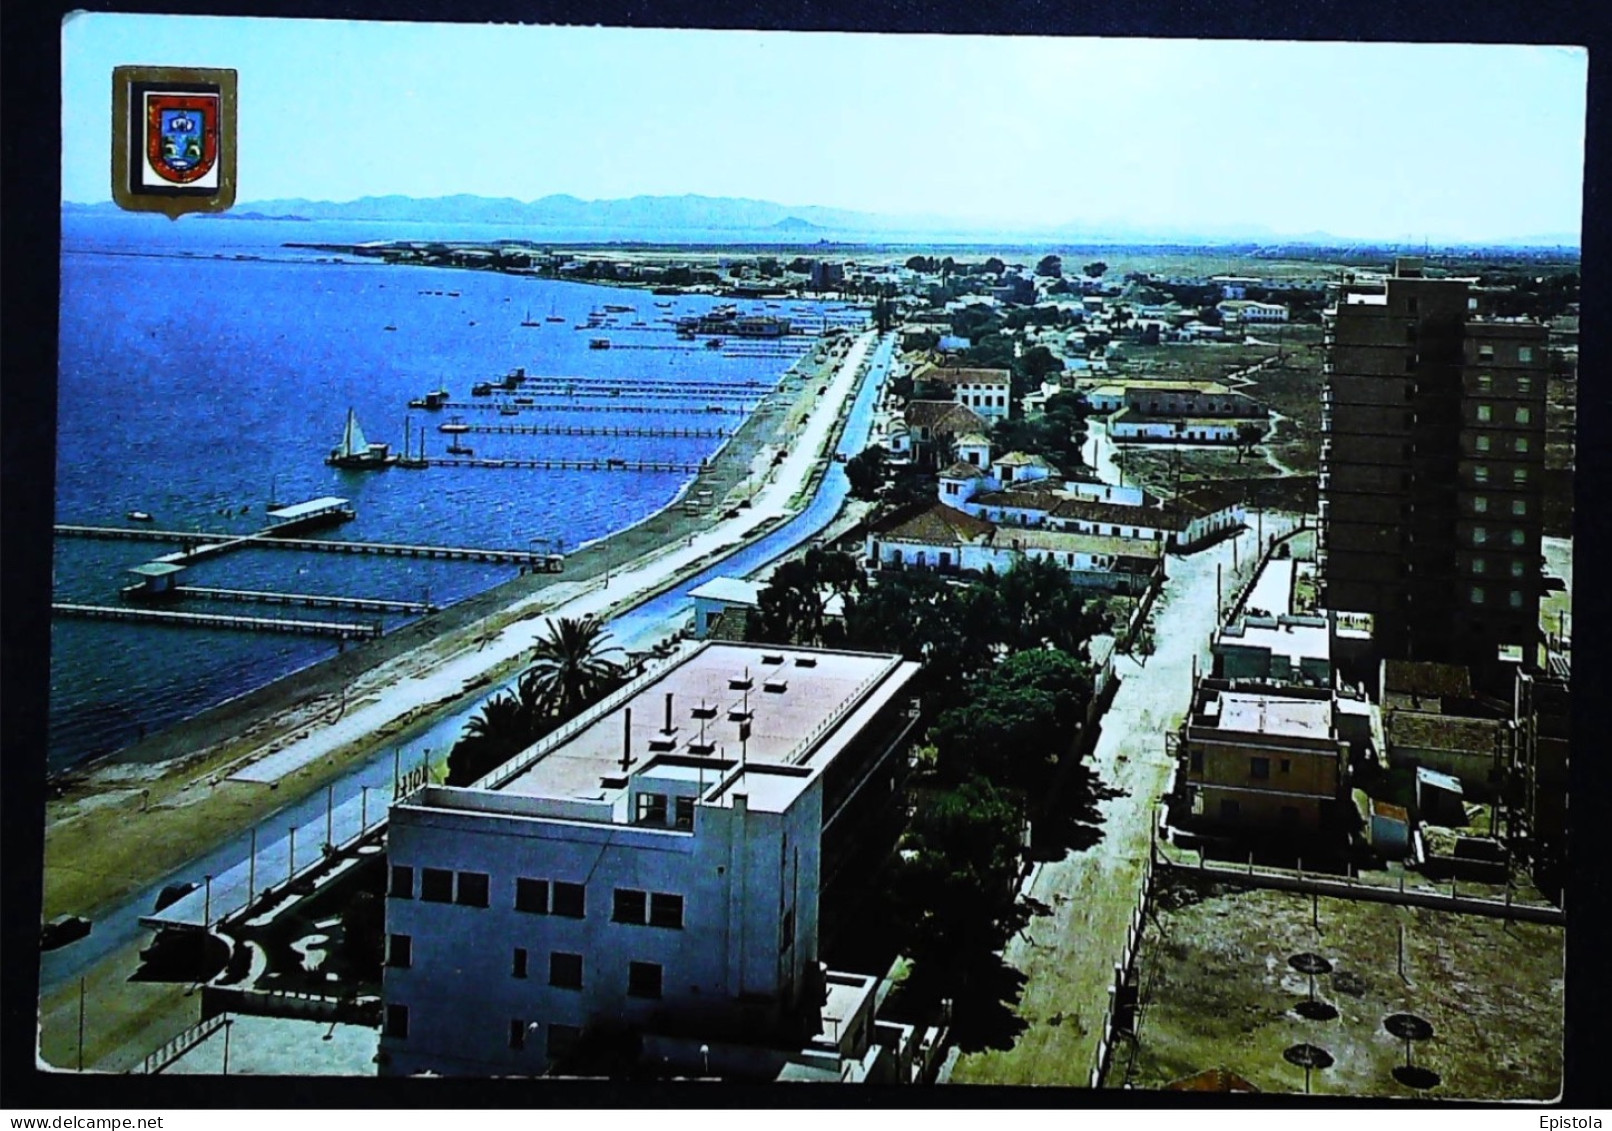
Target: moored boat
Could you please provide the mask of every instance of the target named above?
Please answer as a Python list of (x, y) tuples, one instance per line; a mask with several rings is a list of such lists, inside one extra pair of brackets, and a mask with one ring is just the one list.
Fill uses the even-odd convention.
[(388, 443), (368, 443), (357, 421), (355, 411), (350, 407), (341, 443), (324, 458), (327, 465), (346, 470), (371, 470), (389, 467), (396, 463), (397, 456), (391, 453)]

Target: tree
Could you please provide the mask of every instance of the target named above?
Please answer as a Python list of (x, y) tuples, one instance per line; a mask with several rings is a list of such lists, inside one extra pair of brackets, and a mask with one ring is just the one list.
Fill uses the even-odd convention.
[(746, 621), (746, 639), (754, 642), (816, 646), (839, 646), (845, 642), (846, 631), (843, 623), (830, 625), (826, 616), (829, 599), (837, 595), (848, 616), (863, 583), (861, 572), (852, 556), (813, 547), (801, 558), (787, 561), (778, 566), (758, 596), (756, 613)]
[(1012, 569), (993, 578), (991, 584), (1002, 605), (1002, 626), (995, 642), (1010, 651), (1052, 647), (1074, 656), (1084, 655), (1087, 640), (1101, 628), (1097, 619), (1087, 607), (1085, 595), (1076, 586), (1066, 570), (1048, 558), (1027, 557), (1018, 561)]
[(1108, 265), (1102, 261), (1094, 261), (1083, 266), (1082, 270), (1085, 275), (1093, 279), (1099, 279), (1108, 269)]
[(1061, 278), (1062, 274), (1061, 257), (1055, 254), (1049, 254), (1041, 258), (1035, 269), (1035, 274), (1042, 277)]
[(939, 769), (944, 779), (957, 782), (978, 774), (1001, 786), (1011, 786), (1035, 793), (1047, 787), (1051, 773), (1072, 740), (1091, 696), (1091, 681), (1086, 664), (1072, 655), (1054, 649), (1037, 648), (1014, 654), (999, 663), (971, 689), (966, 701), (941, 713), (928, 735), (936, 748)]
[(1238, 453), (1238, 463), (1242, 462), (1244, 454), (1262, 439), (1265, 434), (1265, 426), (1259, 421), (1245, 421), (1239, 423), (1236, 428), (1236, 438)]
[(506, 692), (484, 701), (478, 714), (469, 719), (465, 732), (449, 753), (446, 785), (467, 787), (506, 762), (535, 741), (539, 735), (538, 713), (517, 694)]
[(1027, 350), (1019, 360), (1026, 374), (1035, 381), (1039, 383), (1052, 374), (1062, 372), (1063, 364), (1061, 360), (1053, 355), (1049, 347), (1038, 345)]
[(538, 640), (531, 653), (532, 663), (521, 677), (519, 686), (521, 699), (542, 715), (553, 715), (559, 723), (572, 717), (626, 680), (621, 662), (607, 658), (610, 653), (621, 651), (616, 645), (605, 646), (606, 630), (602, 623), (590, 616), (581, 618), (561, 617), (548, 622), (545, 636)]
[(989, 962), (993, 953), (1028, 920), (1028, 912), (1018, 900), (1016, 889), (1024, 825), (1023, 807), (1016, 799), (979, 778), (931, 796), (918, 809), (905, 837), (904, 848), (894, 871), (892, 891), (909, 934), (904, 947), (917, 964), (917, 975), (933, 986), (947, 986), (955, 997), (966, 991), (972, 971)]
[(858, 499), (869, 501), (876, 499), (885, 477), (886, 456), (885, 449), (879, 445), (873, 445), (849, 459), (845, 468), (852, 496)]

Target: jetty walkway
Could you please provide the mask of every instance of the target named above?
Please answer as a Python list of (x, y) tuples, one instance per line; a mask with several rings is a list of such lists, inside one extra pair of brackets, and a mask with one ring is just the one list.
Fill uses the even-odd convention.
[(316, 621), (312, 620), (195, 613), (121, 606), (110, 606), (52, 602), (52, 613), (71, 617), (177, 626), (218, 628), (333, 637), (343, 641), (373, 639), (383, 634), (380, 624)]

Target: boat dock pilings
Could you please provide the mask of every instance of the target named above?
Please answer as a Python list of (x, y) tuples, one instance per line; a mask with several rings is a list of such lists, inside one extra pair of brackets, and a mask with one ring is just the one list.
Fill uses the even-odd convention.
[(249, 603), (292, 605), (309, 608), (417, 615), (432, 613), (439, 610), (439, 606), (427, 602), (387, 599), (271, 591), (243, 590), (184, 585), (174, 585), (170, 592), (182, 598)]
[[(659, 414), (727, 414), (742, 415), (748, 410), (743, 407), (731, 407), (715, 404), (705, 407), (615, 404), (582, 404), (558, 403), (511, 404), (507, 402), (450, 402), (444, 407), (457, 410), (496, 411), (510, 406), (521, 412), (557, 411), (566, 412), (654, 413)], [(761, 399), (759, 395), (738, 403)]]
[(53, 603), (51, 607), (54, 614), (90, 619), (136, 622), (161, 625), (227, 629), (334, 637), (340, 641), (373, 639), (382, 635), (382, 626), (373, 623), (331, 622), (218, 614), (207, 614), (118, 606), (106, 606), (71, 603)]
[(192, 532), (159, 531), (77, 525), (59, 525), (55, 527), (56, 535), (97, 538), (127, 538), (151, 541), (200, 541), (205, 549), (217, 545), (220, 550), (261, 549), (380, 555), (543, 567), (550, 555), (528, 550), (335, 541), (331, 540), (270, 535), (233, 536)]
[(476, 424), (469, 427), (470, 433), (548, 436), (677, 438), (682, 439), (704, 439), (725, 438), (734, 434), (731, 429), (687, 427), (554, 425), (550, 424)]
[(554, 471), (620, 471), (646, 473), (696, 473), (703, 469), (702, 464), (671, 461), (643, 461), (608, 458), (584, 460), (543, 458), (537, 459), (431, 458), (427, 461), (432, 467), (489, 468)]

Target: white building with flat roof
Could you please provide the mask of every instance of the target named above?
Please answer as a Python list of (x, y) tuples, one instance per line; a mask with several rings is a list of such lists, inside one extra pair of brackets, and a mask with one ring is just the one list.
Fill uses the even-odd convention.
[(907, 767), (903, 750), (915, 721), (906, 687), (920, 666), (894, 655), (706, 642), (633, 681), (470, 788), (427, 787), (395, 803), (391, 813), (382, 1074), (529, 1075), (568, 1070), (595, 1050), (640, 1057), (647, 1047), (683, 1049), (696, 1062), (663, 1068), (706, 1073), (697, 1048), (804, 1047), (820, 1034), (827, 996), (817, 954), (822, 895), (890, 825)]

